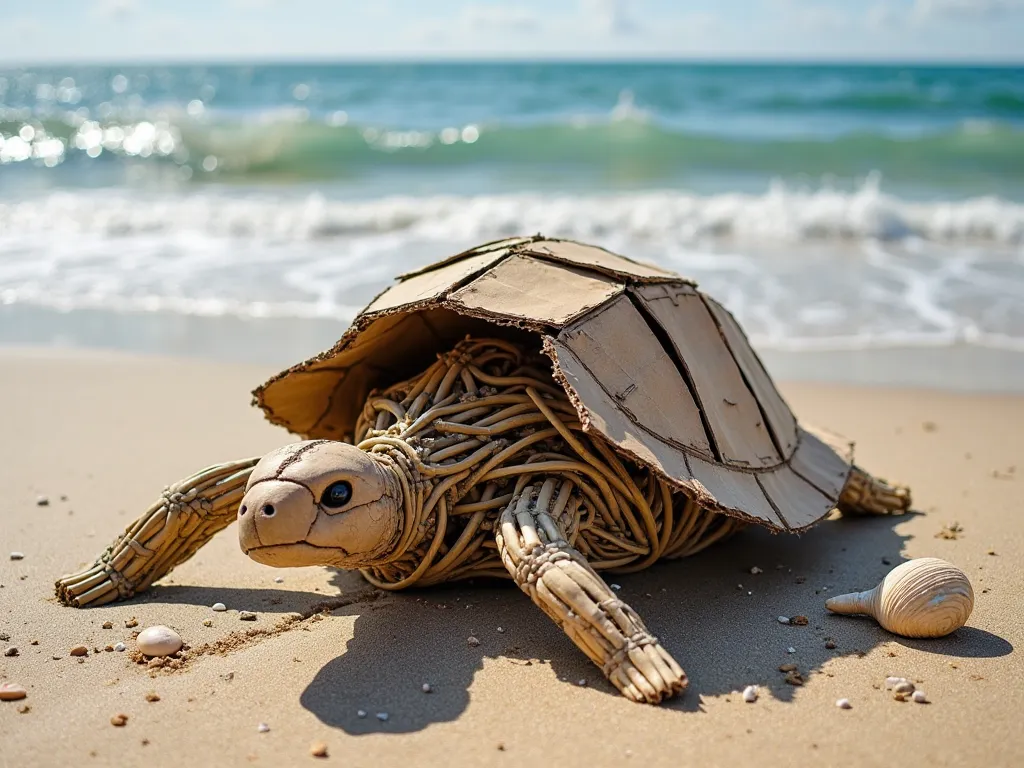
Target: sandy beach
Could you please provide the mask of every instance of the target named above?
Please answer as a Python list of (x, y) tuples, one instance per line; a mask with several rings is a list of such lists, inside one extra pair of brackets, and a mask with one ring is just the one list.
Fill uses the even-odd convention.
[[(206, 464), (263, 453), (290, 440), (249, 406), (248, 392), (275, 369), (106, 353), (23, 348), (0, 351), (0, 488), (0, 647), (19, 653), (0, 657), (0, 682), (19, 682), (30, 691), (26, 700), (0, 703), (0, 766), (103, 765), (293, 765), (313, 762), (311, 743), (328, 745), (326, 763), (356, 766), (469, 765), (851, 765), (1010, 766), (1023, 764), (1024, 586), (1024, 529), (1019, 516), (1024, 476), (1024, 397), (782, 383), (782, 389), (798, 416), (856, 439), (858, 461), (873, 472), (912, 485), (916, 512), (902, 517), (827, 521), (800, 538), (749, 531), (698, 556), (616, 579), (629, 600), (688, 672), (691, 686), (683, 697), (659, 708), (633, 704), (620, 697), (576, 648), (512, 585), (466, 586), (382, 595), (355, 575), (314, 568), (280, 571), (253, 563), (239, 551), (234, 525), (147, 594), (128, 602), (83, 611), (60, 606), (52, 593), (55, 578), (89, 561), (168, 484)], [(899, 561), (920, 556), (939, 556), (960, 565), (972, 578), (977, 604), (968, 625), (945, 640), (911, 641), (890, 636), (869, 620), (827, 616), (822, 603), (829, 595), (871, 587)], [(141, 627), (167, 623), (193, 648), (185, 669), (151, 672), (122, 653), (102, 650), (120, 641), (132, 646), (131, 619)], [(931, 704), (899, 703), (883, 687), (888, 674), (916, 680)], [(788, 686), (778, 666), (797, 663), (807, 683)], [(746, 704), (736, 692), (751, 683), (761, 687), (758, 702)], [(809, 626), (783, 626), (777, 616), (808, 615)], [(68, 655), (78, 644), (91, 649), (83, 660)], [(257, 612), (256, 623), (240, 622), (239, 610)], [(118, 712), (129, 716), (123, 728), (109, 722)], [(958, 523), (955, 539), (935, 536)], [(208, 607), (219, 600), (230, 610), (216, 614)], [(853, 703), (848, 711), (834, 706), (840, 696)]]

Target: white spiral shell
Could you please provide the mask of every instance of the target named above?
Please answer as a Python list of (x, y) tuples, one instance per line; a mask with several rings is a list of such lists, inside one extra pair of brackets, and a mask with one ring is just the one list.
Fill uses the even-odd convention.
[(888, 573), (873, 590), (834, 597), (826, 601), (826, 607), (833, 612), (843, 614), (865, 614), (874, 617), (883, 628), (895, 634), (911, 638), (933, 638), (948, 635), (965, 624), (973, 609), (974, 595), (972, 587), (965, 573), (954, 565), (938, 558), (919, 558), (901, 564)]

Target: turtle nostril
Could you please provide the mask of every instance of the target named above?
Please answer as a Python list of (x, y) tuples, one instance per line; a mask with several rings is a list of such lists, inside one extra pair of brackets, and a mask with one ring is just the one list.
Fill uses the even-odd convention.
[(247, 511), (247, 507), (246, 505), (242, 505), (240, 509), (240, 515), (245, 515)]
[(268, 504), (263, 507), (262, 512), (265, 517), (273, 517), (276, 511), (273, 505)]

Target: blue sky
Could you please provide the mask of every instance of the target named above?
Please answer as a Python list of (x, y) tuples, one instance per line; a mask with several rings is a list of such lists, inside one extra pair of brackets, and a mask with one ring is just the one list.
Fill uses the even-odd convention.
[(486, 56), (492, 58), (703, 58), (1024, 61), (1024, 0), (44, 0), (40, 2), (0, 0), (0, 60), (11, 62), (46, 62), (243, 59), (248, 60), (386, 58), (444, 59)]

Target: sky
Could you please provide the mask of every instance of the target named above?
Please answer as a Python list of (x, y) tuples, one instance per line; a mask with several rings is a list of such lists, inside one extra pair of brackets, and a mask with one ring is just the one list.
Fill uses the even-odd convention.
[(629, 59), (648, 58), (695, 59), (882, 60), (1024, 62), (1024, 0), (42, 0), (0, 0), (0, 61), (8, 63), (46, 63), (231, 60), (236, 61), (496, 58), (500, 59)]

